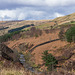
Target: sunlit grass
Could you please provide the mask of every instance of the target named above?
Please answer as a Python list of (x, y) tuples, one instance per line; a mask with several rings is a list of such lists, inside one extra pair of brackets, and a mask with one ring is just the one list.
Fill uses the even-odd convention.
[(26, 75), (26, 73), (23, 69), (19, 70), (13, 69), (4, 69), (6, 68), (0, 70), (0, 75)]

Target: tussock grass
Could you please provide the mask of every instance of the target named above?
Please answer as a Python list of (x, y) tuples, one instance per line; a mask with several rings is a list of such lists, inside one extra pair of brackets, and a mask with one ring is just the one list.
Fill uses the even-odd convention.
[[(14, 63), (10, 61), (3, 59), (0, 61), (0, 75), (32, 75), (32, 72), (28, 71), (19, 63)], [(35, 75), (35, 74), (34, 73), (34, 75)]]
[(0, 75), (32, 75), (32, 73), (28, 71), (27, 71), (24, 69), (23, 68), (18, 70), (19, 69), (11, 68), (4, 68), (0, 70)]

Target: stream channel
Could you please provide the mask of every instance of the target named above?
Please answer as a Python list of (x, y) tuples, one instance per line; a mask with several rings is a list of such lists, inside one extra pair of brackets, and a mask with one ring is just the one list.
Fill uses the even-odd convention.
[(39, 75), (43, 73), (42, 72), (38, 72), (37, 70), (30, 66), (28, 65), (30, 64), (27, 64), (23, 54), (19, 54), (20, 56), (19, 60), (20, 62), (27, 71), (31, 71), (31, 72)]

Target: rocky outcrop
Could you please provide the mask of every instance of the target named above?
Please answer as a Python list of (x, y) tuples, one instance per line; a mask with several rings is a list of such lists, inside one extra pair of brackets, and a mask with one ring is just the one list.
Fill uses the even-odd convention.
[(6, 58), (6, 59), (11, 60), (15, 62), (18, 62), (19, 60), (19, 55), (17, 51), (18, 50), (13, 50), (9, 48), (9, 47), (4, 44), (0, 44), (0, 56)]

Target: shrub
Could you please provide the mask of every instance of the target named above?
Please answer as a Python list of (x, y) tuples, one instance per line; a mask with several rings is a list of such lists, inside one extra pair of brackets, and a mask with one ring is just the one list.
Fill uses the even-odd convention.
[(74, 26), (70, 28), (66, 31), (65, 36), (66, 34), (66, 37), (67, 41), (71, 43), (71, 42), (75, 42), (75, 26)]
[(6, 41), (13, 38), (11, 37), (18, 34), (22, 31), (16, 31), (14, 32), (5, 34), (5, 35), (0, 36), (0, 42), (2, 42)]
[(51, 31), (48, 29), (46, 29), (45, 32), (47, 34)]
[(38, 29), (37, 29), (34, 27), (32, 27), (27, 33), (26, 31), (26, 35), (30, 35), (28, 36), (32, 37), (37, 35), (40, 36), (42, 35), (42, 30)]
[(50, 52), (49, 54), (47, 49), (46, 51), (43, 52), (43, 54), (42, 58), (44, 62), (46, 67), (47, 67), (47, 69), (51, 71), (57, 67), (55, 66), (59, 63), (58, 62), (55, 58)]
[(37, 38), (38, 36), (36, 33), (35, 37)]
[(59, 34), (58, 35), (60, 40), (63, 41), (64, 37), (64, 30), (65, 29), (61, 28)]
[(33, 25), (27, 25), (17, 28), (9, 30), (8, 29), (8, 33), (15, 32), (16, 31), (20, 31), (25, 28), (27, 28), (31, 26), (35, 26)]
[(71, 23), (75, 23), (75, 21), (71, 21)]
[(51, 29), (53, 29), (53, 26), (50, 26)]

